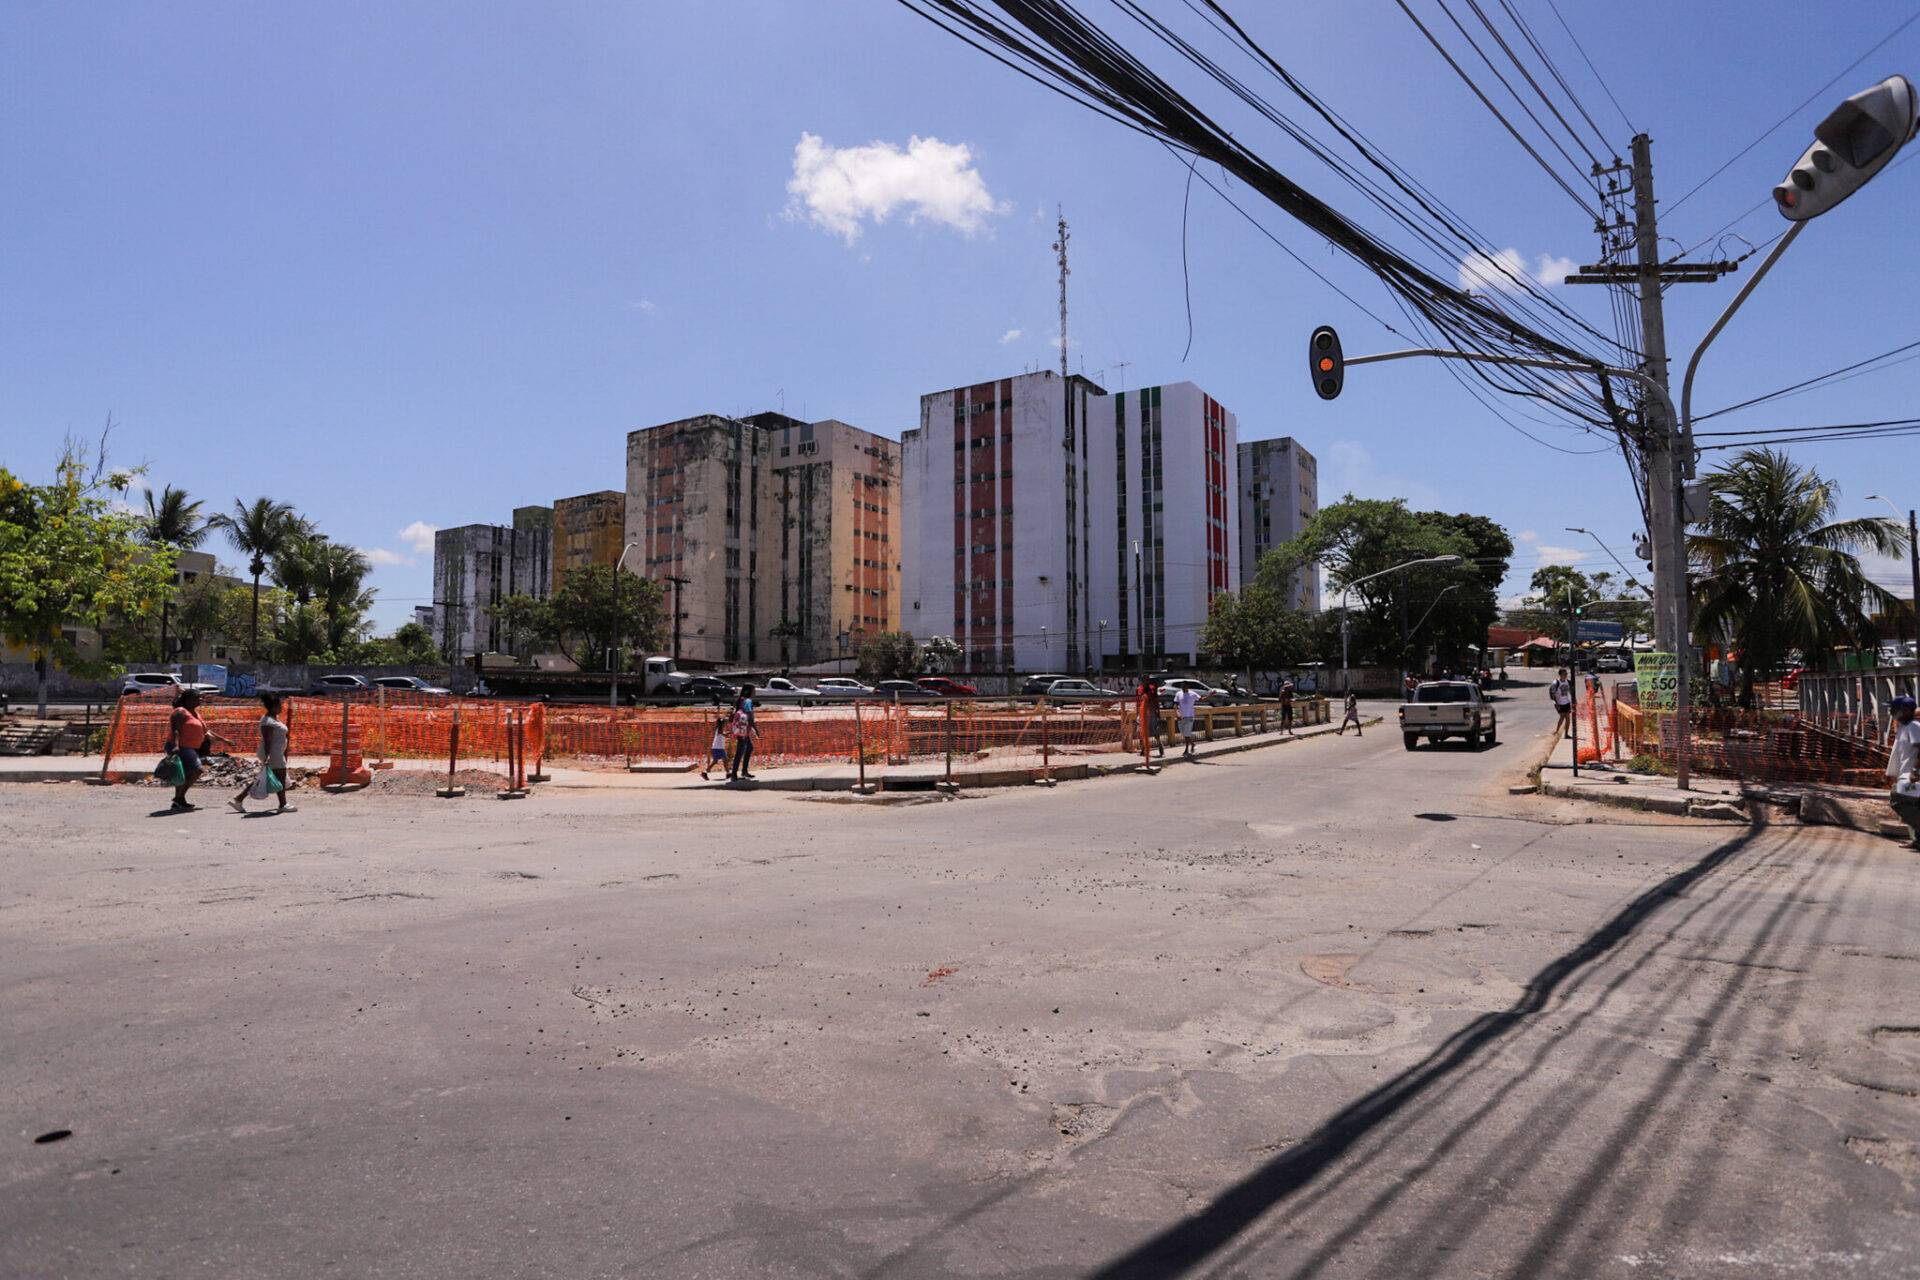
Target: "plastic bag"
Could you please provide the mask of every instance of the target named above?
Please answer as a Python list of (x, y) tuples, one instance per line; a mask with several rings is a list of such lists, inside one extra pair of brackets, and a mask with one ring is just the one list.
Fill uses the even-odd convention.
[(153, 776), (166, 785), (177, 787), (185, 781), (185, 769), (183, 761), (177, 753), (170, 751), (158, 762), (153, 771)]
[(283, 783), (270, 767), (263, 764), (258, 775), (247, 792), (248, 798), (256, 800), (264, 800), (283, 790)]

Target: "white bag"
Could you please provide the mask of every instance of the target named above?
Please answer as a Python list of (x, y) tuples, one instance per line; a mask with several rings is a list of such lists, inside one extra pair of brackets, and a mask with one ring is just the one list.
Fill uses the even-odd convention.
[(263, 800), (271, 798), (275, 794), (269, 784), (268, 777), (269, 766), (262, 762), (259, 774), (247, 792), (248, 798), (256, 800)]

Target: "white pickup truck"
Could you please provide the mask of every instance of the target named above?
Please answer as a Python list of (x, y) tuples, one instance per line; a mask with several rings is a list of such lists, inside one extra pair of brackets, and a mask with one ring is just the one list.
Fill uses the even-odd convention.
[(1491, 746), (1496, 744), (1496, 713), (1483, 699), (1477, 686), (1470, 681), (1426, 681), (1417, 686), (1411, 699), (1400, 707), (1399, 714), (1405, 749), (1412, 752), (1422, 736), (1433, 744), (1449, 737), (1463, 737), (1470, 748), (1477, 749), (1483, 744)]

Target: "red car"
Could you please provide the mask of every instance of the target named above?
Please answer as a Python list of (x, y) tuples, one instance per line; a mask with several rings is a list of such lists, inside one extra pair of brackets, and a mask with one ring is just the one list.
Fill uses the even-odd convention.
[(971, 685), (956, 681), (944, 676), (927, 676), (919, 678), (916, 682), (920, 687), (933, 694), (944, 697), (968, 697), (977, 696), (977, 688)]

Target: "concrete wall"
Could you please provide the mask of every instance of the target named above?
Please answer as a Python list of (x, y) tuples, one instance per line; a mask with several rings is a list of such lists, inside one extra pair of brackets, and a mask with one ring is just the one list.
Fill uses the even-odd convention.
[[(370, 676), (413, 675), (458, 692), (467, 692), (476, 681), (471, 666), (392, 665), (372, 666), (349, 666), (325, 664), (228, 664), (230, 687), (250, 689), (246, 682), (280, 688), (306, 689), (314, 677), (323, 674), (343, 673)], [(50, 677), (50, 698), (60, 702), (111, 701), (118, 696), (119, 678), (100, 680), (78, 677), (56, 668)], [(0, 662), (0, 692), (6, 693), (16, 706), (34, 696), (38, 686), (32, 662)], [(180, 664), (135, 664), (128, 670), (167, 670)]]

